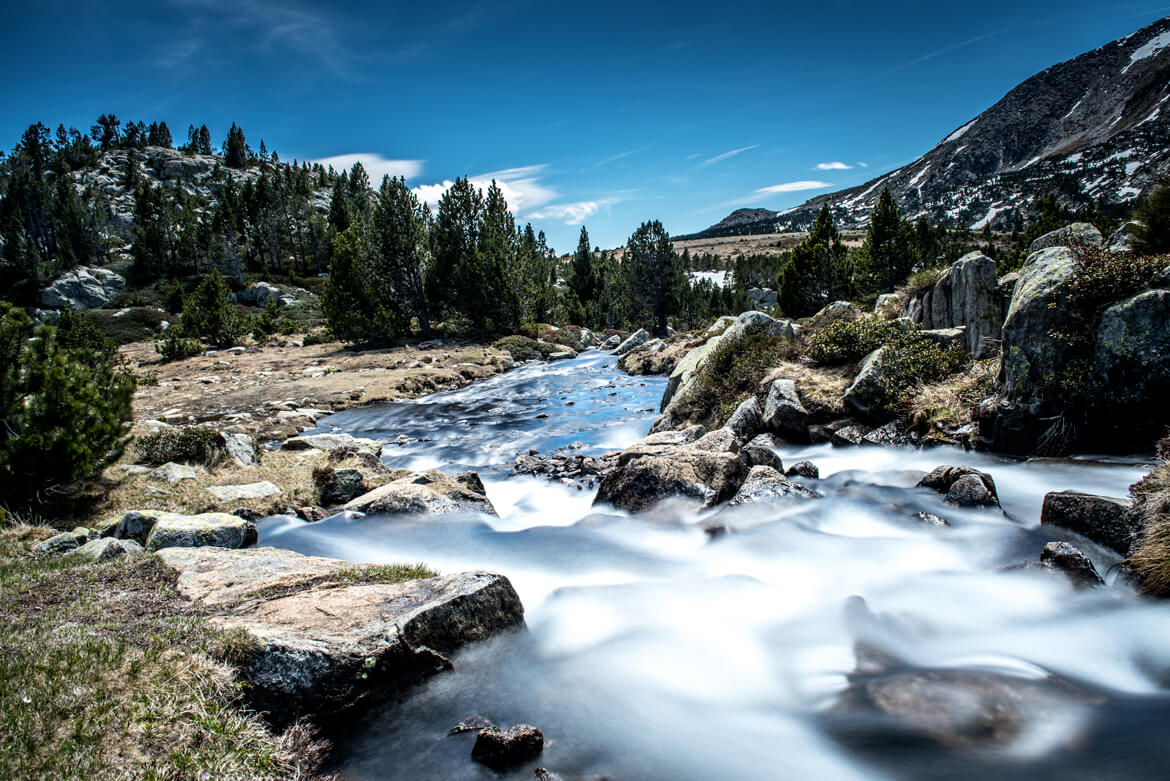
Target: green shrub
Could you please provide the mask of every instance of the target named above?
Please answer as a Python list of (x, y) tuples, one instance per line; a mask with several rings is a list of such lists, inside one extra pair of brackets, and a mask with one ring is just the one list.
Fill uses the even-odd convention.
[(854, 321), (842, 319), (834, 320), (810, 338), (808, 350), (810, 357), (819, 364), (834, 365), (856, 361), (882, 346), (891, 343), (905, 331), (899, 323), (871, 317), (864, 317)]
[(205, 276), (203, 280), (184, 301), (181, 328), (184, 336), (200, 338), (217, 347), (230, 347), (238, 344), (249, 329), (249, 321), (233, 307), (230, 289), (220, 273), (214, 272)]
[(30, 340), (31, 319), (20, 309), (0, 301), (0, 494), (8, 503), (32, 500), (45, 489), (93, 475), (120, 454), (126, 442), (125, 427), (131, 416), (132, 378), (112, 359), (69, 344), (69, 339), (80, 339), (81, 330), (62, 340), (53, 326), (40, 326)]
[(257, 342), (262, 343), (266, 341), (277, 332), (280, 323), (281, 311), (280, 305), (276, 300), (270, 299), (260, 314), (252, 318), (252, 336)]
[(134, 449), (141, 461), (156, 466), (171, 462), (213, 466), (225, 459), (226, 452), (218, 432), (208, 427), (192, 426), (180, 429), (161, 429), (138, 438), (134, 444)]
[(305, 335), (302, 344), (305, 346), (324, 344), (334, 341), (333, 337), (327, 332), (323, 330), (317, 330), (309, 333)]
[(508, 352), (515, 361), (536, 360), (545, 360), (552, 354), (559, 351), (558, 346), (548, 342), (540, 341), (521, 335), (514, 335), (499, 339), (492, 345), (495, 349)]
[(888, 349), (882, 354), (879, 381), (882, 398), (880, 404), (888, 413), (894, 413), (912, 405), (912, 397), (923, 385), (944, 379), (962, 370), (967, 363), (967, 357), (962, 345), (953, 344), (946, 348), (917, 332), (900, 333), (885, 345)]
[(153, 307), (132, 308), (119, 316), (118, 312), (109, 310), (92, 310), (82, 313), (83, 317), (91, 322), (103, 333), (117, 345), (153, 340), (167, 316)]
[(561, 328), (561, 329), (552, 335), (552, 341), (556, 344), (568, 347), (576, 352), (580, 352), (583, 348), (579, 328), (575, 334), (569, 327)]
[(161, 342), (156, 342), (155, 349), (165, 361), (177, 360), (201, 354), (204, 350), (203, 344), (196, 338), (182, 336), (181, 329), (171, 328)]
[(949, 267), (941, 267), (930, 269), (925, 269), (911, 274), (898, 291), (910, 298), (923, 294), (934, 287), (944, 274), (948, 271)]
[(58, 342), (61, 346), (77, 350), (84, 356), (100, 361), (110, 361), (117, 352), (117, 345), (90, 319), (84, 314), (67, 307), (61, 314), (56, 324)]
[(783, 337), (764, 334), (758, 334), (731, 340), (723, 340), (706, 360), (694, 392), (680, 404), (679, 417), (693, 422), (722, 425), (746, 397), (756, 392), (758, 386), (771, 370), (790, 358), (793, 352), (792, 343)]

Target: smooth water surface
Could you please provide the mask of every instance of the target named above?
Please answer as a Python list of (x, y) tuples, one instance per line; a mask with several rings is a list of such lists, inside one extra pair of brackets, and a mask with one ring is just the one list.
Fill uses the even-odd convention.
[[(612, 356), (592, 351), (573, 361), (529, 365), (465, 388), (412, 401), (352, 410), (325, 419), (322, 427), (386, 441), (383, 458), (390, 466), (479, 471), (500, 517), (470, 515), (437, 518), (337, 517), (313, 524), (279, 516), (262, 524), (260, 543), (360, 562), (424, 562), (444, 573), (482, 568), (507, 575), (523, 600), (529, 629), (469, 647), (454, 658), (455, 671), (433, 678), (402, 702), (375, 710), (345, 730), (338, 759), (347, 778), (488, 779), (497, 775), (469, 760), (473, 734), (445, 737), (448, 727), (475, 713), (505, 725), (524, 722), (540, 726), (548, 740), (542, 758), (507, 775), (527, 779), (539, 764), (570, 778), (658, 779), (1009, 778), (1165, 778), (1169, 764), (1170, 608), (1135, 597), (1127, 588), (1076, 591), (1062, 578), (1002, 566), (1036, 558), (1049, 539), (1073, 540), (1112, 581), (1118, 556), (1074, 535), (1038, 527), (1043, 494), (1067, 488), (1122, 497), (1149, 466), (1087, 459), (1022, 462), (948, 449), (792, 447), (778, 451), (787, 464), (806, 459), (819, 464), (822, 478), (804, 482), (824, 494), (824, 499), (658, 514), (651, 520), (592, 506), (593, 489), (507, 474), (516, 455), (578, 444), (574, 452), (603, 453), (643, 437), (653, 419), (664, 381), (623, 375)], [(1049, 708), (1022, 698), (1010, 737), (986, 748), (950, 748), (909, 736), (877, 716), (838, 716), (859, 642), (910, 670), (962, 670), (1040, 686), (1056, 675), (1077, 692)], [(956, 509), (914, 484), (924, 472), (942, 463), (969, 464), (994, 475), (1005, 511)], [(920, 510), (942, 516), (949, 526), (929, 525), (915, 517)], [(703, 529), (718, 523), (731, 531), (713, 540)], [(947, 709), (974, 707), (955, 694)]]

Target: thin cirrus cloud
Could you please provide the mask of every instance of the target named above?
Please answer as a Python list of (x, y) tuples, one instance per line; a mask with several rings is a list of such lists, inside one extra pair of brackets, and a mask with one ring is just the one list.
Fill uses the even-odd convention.
[(580, 225), (589, 217), (598, 212), (605, 203), (597, 201), (583, 201), (573, 203), (549, 205), (542, 209), (528, 214), (526, 219), (539, 220), (551, 220), (562, 221), (567, 225)]
[(818, 170), (826, 171), (835, 170), (849, 170), (853, 168), (853, 166), (840, 161), (832, 161), (819, 163), (814, 167)]
[(775, 194), (827, 188), (833, 186), (827, 182), (811, 180), (803, 180), (783, 183), (767, 187), (757, 189), (755, 194)]
[(384, 176), (388, 175), (393, 178), (402, 177), (409, 179), (416, 177), (423, 171), (423, 160), (409, 160), (389, 159), (373, 153), (350, 153), (323, 158), (313, 161), (325, 167), (331, 166), (338, 171), (351, 169), (355, 163), (361, 163), (368, 175), (371, 185), (375, 188), (379, 186)]
[[(546, 167), (542, 164), (502, 170), (490, 173), (468, 177), (469, 182), (485, 193), (494, 181), (501, 191), (511, 210), (515, 213), (536, 209), (554, 200), (558, 194), (555, 190), (541, 182), (540, 176)], [(442, 196), (454, 183), (451, 179), (444, 182), (417, 186), (413, 190), (419, 198), (430, 206), (432, 210), (436, 209)]]
[(694, 167), (701, 168), (710, 166), (732, 157), (739, 155), (739, 154), (759, 148), (759, 144), (753, 145), (731, 150), (720, 154), (702, 161)]

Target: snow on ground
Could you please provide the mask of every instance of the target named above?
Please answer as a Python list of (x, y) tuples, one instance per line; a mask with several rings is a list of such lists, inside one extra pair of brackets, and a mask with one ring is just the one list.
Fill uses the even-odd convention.
[(1072, 115), (1081, 104), (1083, 101), (1083, 99), (1077, 101), (1069, 111), (1066, 115), (1064, 115), (1063, 119), (1069, 119)]
[(974, 223), (970, 227), (971, 230), (979, 230), (987, 226), (1001, 212), (1008, 210), (1009, 206), (998, 206), (992, 205), (984, 217)]
[(689, 273), (693, 283), (697, 283), (702, 280), (709, 280), (718, 287), (724, 287), (728, 275), (728, 271), (695, 271)]
[(1134, 51), (1130, 56), (1130, 63), (1125, 66), (1120, 73), (1125, 74), (1133, 64), (1141, 60), (1153, 56), (1163, 49), (1170, 46), (1170, 31), (1166, 31), (1158, 34), (1145, 44)]
[(1131, 200), (1137, 197), (1142, 193), (1141, 189), (1130, 186), (1125, 186), (1119, 189), (1119, 197), (1123, 200)]
[(943, 143), (947, 143), (955, 141), (963, 135), (976, 123), (977, 119), (976, 119), (959, 128), (946, 138)]
[(1142, 166), (1143, 162), (1131, 162), (1126, 164), (1125, 168), (1127, 177), (1131, 176), (1136, 170)]
[(1084, 153), (1082, 152), (1078, 152), (1067, 157), (1065, 161), (1066, 163), (1075, 164), (1079, 163), (1083, 157)]
[(922, 179), (929, 170), (931, 166), (931, 163), (927, 163), (909, 182), (909, 186), (913, 187), (917, 186), (918, 182)]

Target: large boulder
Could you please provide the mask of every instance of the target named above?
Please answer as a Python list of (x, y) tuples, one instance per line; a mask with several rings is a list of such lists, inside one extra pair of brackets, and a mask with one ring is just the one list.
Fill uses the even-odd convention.
[(259, 481), (254, 483), (213, 486), (209, 486), (205, 489), (220, 502), (229, 502), (243, 500), (263, 499), (281, 495), (282, 490), (271, 481)]
[(1104, 311), (1097, 330), (1093, 358), (1093, 381), (1098, 390), (1093, 399), (1093, 419), (1102, 430), (1100, 437), (1148, 443), (1148, 429), (1158, 430), (1170, 422), (1170, 335), (1170, 290), (1149, 290), (1114, 304)]
[(1062, 572), (1076, 588), (1086, 588), (1105, 585), (1103, 580), (1090, 560), (1076, 547), (1066, 542), (1050, 542), (1045, 545), (1040, 557), (1040, 566), (1055, 572)]
[(146, 539), (146, 550), (157, 551), (165, 548), (180, 547), (188, 548), (206, 546), (235, 549), (254, 545), (257, 540), (257, 532), (255, 524), (235, 515), (224, 513), (207, 513), (192, 515), (184, 515), (176, 513), (160, 513), (155, 521)]
[(976, 358), (984, 358), (997, 352), (1004, 315), (1005, 305), (1000, 293), (995, 261), (978, 252), (971, 252), (955, 262), (931, 289), (906, 303), (906, 312), (909, 318), (926, 330), (964, 328), (963, 344), (967, 352)]
[(354, 448), (362, 452), (367, 452), (375, 456), (380, 456), (382, 444), (375, 440), (354, 437), (344, 433), (325, 433), (323, 434), (308, 434), (290, 438), (283, 443), (282, 448), (288, 450), (307, 450), (312, 449), (330, 451), (345, 448)]
[(639, 454), (635, 447), (634, 453), (603, 477), (594, 504), (607, 504), (634, 513), (648, 510), (663, 499), (678, 498), (694, 500), (707, 507), (732, 498), (747, 476), (748, 468), (735, 452), (703, 450), (693, 446), (676, 446), (656, 452)]
[(544, 744), (543, 734), (538, 728), (521, 723), (505, 730), (492, 726), (479, 730), (472, 752), (472, 759), (498, 772), (533, 760), (542, 752)]
[(349, 713), (379, 699), (403, 693), (412, 682), (451, 666), (445, 657), (470, 642), (485, 639), (505, 629), (523, 625), (523, 606), (508, 580), (500, 575), (476, 572), (387, 583), (379, 567), (306, 556), (285, 550), (260, 548), (238, 551), (215, 548), (170, 549), (158, 552), (161, 559), (178, 572), (178, 593), (206, 607), (216, 629), (244, 631), (251, 639), (242, 667), (249, 684), (246, 692), (250, 705), (279, 727), (301, 718), (325, 719)]
[(618, 356), (622, 356), (628, 353), (635, 348), (645, 344), (651, 340), (651, 336), (646, 329), (640, 329), (620, 343), (613, 353)]
[(1103, 242), (1102, 234), (1096, 227), (1089, 223), (1078, 222), (1045, 234), (1034, 240), (1029, 247), (1029, 253), (1035, 253), (1045, 249), (1056, 247), (1068, 247), (1080, 245), (1101, 246)]
[(91, 540), (75, 550), (74, 554), (91, 561), (99, 563), (130, 555), (134, 555), (144, 552), (144, 547), (132, 540), (122, 540), (108, 537)]
[(474, 512), (497, 515), (477, 474), (470, 472), (453, 477), (436, 470), (412, 473), (394, 480), (353, 499), (344, 505), (345, 510), (373, 514), (439, 515), (461, 512)]
[(254, 307), (266, 307), (270, 302), (274, 302), (279, 306), (287, 306), (296, 303), (296, 298), (285, 293), (279, 288), (266, 282), (260, 281), (234, 294), (234, 300), (238, 303)]
[(754, 305), (758, 307), (774, 307), (777, 302), (777, 293), (775, 290), (763, 288), (752, 288), (747, 290), (747, 295)]
[(1142, 227), (1142, 223), (1131, 221), (1125, 223), (1116, 231), (1110, 236), (1105, 245), (1107, 250), (1113, 253), (1133, 252), (1138, 234)]
[(765, 398), (761, 424), (769, 431), (791, 438), (800, 440), (807, 439), (807, 431), (810, 414), (801, 401), (795, 381), (788, 379), (777, 379), (771, 385)]
[(916, 487), (924, 487), (945, 495), (947, 502), (961, 506), (998, 506), (999, 502), (995, 482), (990, 474), (965, 466), (957, 466), (943, 465), (936, 468), (919, 480)]
[(1049, 415), (1044, 394), (1046, 386), (1064, 369), (1070, 356), (1070, 345), (1053, 334), (1074, 327), (1069, 310), (1070, 283), (1075, 271), (1075, 258), (1071, 251), (1063, 247), (1052, 247), (1030, 255), (1021, 270), (1002, 329), (1001, 405), (988, 420), (992, 428), (983, 432), (993, 449), (1017, 453), (1032, 453), (1043, 432), (1041, 418)]
[(751, 396), (739, 405), (728, 420), (724, 427), (734, 433), (740, 442), (748, 442), (757, 436), (763, 429), (760, 404), (756, 396)]
[(884, 345), (865, 357), (853, 382), (845, 391), (844, 400), (847, 406), (864, 417), (871, 418), (879, 417), (885, 411), (887, 370), (885, 359), (891, 348)]
[(119, 275), (106, 269), (82, 266), (60, 276), (41, 292), (40, 299), (41, 306), (50, 309), (63, 309), (67, 307), (77, 310), (97, 308), (106, 304), (125, 288), (125, 279)]
[(1049, 493), (1045, 495), (1041, 513), (1041, 524), (1057, 526), (1073, 531), (1122, 555), (1127, 555), (1141, 528), (1140, 521), (1131, 510), (1131, 503), (1124, 499), (1086, 494), (1073, 491)]

